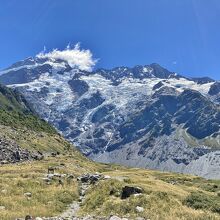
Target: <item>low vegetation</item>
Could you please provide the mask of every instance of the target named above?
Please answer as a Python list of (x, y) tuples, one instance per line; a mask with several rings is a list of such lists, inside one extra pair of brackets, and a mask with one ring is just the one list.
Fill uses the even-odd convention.
[[(79, 199), (78, 184), (76, 178), (84, 173), (92, 173), (99, 172), (112, 178), (100, 181), (89, 188), (86, 194), (85, 200), (82, 204), (78, 214), (82, 216), (89, 214), (104, 216), (115, 214), (119, 216), (133, 218), (137, 216), (147, 217), (151, 219), (193, 219), (203, 220), (210, 219), (220, 219), (219, 208), (220, 197), (219, 194), (219, 182), (205, 180), (201, 178), (191, 176), (138, 169), (132, 169), (115, 165), (98, 164), (90, 161), (84, 157), (77, 151), (73, 150), (70, 154), (50, 158), (46, 158), (41, 161), (28, 162), (10, 165), (4, 165), (0, 167), (0, 190), (1, 194), (0, 201), (0, 205), (6, 208), (0, 211), (0, 219), (6, 220), (18, 217), (23, 217), (28, 214), (35, 216), (53, 216), (57, 215), (66, 209), (69, 204)], [(56, 173), (71, 175), (75, 177), (71, 180), (65, 179), (61, 184), (58, 179), (54, 179), (51, 184), (47, 184), (44, 180), (48, 167), (56, 167)], [(121, 190), (125, 185), (141, 187), (145, 192), (137, 196), (133, 195), (127, 199), (121, 199)], [(144, 211), (138, 212), (137, 206), (142, 207)], [(31, 197), (27, 197), (25, 193), (31, 193)], [(210, 187), (206, 186), (213, 186), (215, 190)]]
[[(147, 217), (151, 219), (215, 219), (219, 219), (220, 217), (214, 208), (210, 209), (205, 208), (197, 209), (193, 206), (189, 206), (186, 202), (187, 198), (189, 198), (192, 192), (196, 192), (201, 189), (202, 186), (206, 185), (206, 180), (200, 178), (178, 174), (164, 173), (156, 171), (149, 171), (138, 169), (127, 169), (125, 168), (103, 173), (110, 175), (113, 178), (107, 182), (100, 183), (91, 190), (81, 209), (81, 214), (90, 213), (92, 212), (98, 215), (106, 215), (115, 214), (122, 217), (129, 217), (133, 218), (137, 216)], [(144, 193), (139, 196), (132, 196), (126, 200), (121, 200), (120, 197), (121, 188), (126, 185), (138, 186), (144, 189)], [(219, 204), (220, 200), (217, 191), (213, 193), (203, 191), (204, 195), (210, 198), (210, 201), (215, 198), (215, 203), (213, 200), (213, 205)], [(143, 212), (138, 212), (136, 208), (137, 206), (145, 208)], [(194, 185), (195, 179), (200, 187)], [(187, 179), (188, 185), (184, 184)], [(166, 177), (169, 177), (169, 181)]]
[(32, 109), (21, 94), (15, 90), (6, 87), (2, 85), (0, 85), (0, 124), (2, 125), (9, 126), (15, 128), (25, 128), (38, 132), (56, 133), (55, 129), (46, 122), (45, 121), (38, 118), (34, 113)]
[(184, 202), (187, 206), (192, 207), (196, 209), (204, 209), (209, 210), (213, 212), (219, 213), (220, 215), (220, 195), (209, 195), (202, 192), (192, 192), (184, 201)]
[[(18, 217), (23, 217), (29, 214), (36, 216), (51, 216), (56, 215), (66, 209), (67, 205), (73, 201), (78, 199), (78, 187), (76, 178), (70, 181), (66, 179), (61, 183), (59, 183), (59, 178), (55, 179), (50, 185), (44, 179), (47, 173), (48, 167), (56, 167), (56, 172), (63, 174), (74, 174), (72, 175), (77, 176), (84, 172), (89, 171), (94, 172), (95, 166), (91, 166), (87, 159), (83, 158), (77, 151), (73, 151), (69, 156), (60, 156), (56, 158), (48, 158), (41, 161), (27, 162), (0, 166), (0, 190), (1, 194), (0, 199), (0, 205), (6, 208), (0, 211), (0, 219), (5, 220), (14, 219)], [(27, 193), (31, 193), (31, 196), (26, 196)]]
[(46, 132), (52, 134), (56, 132), (54, 128), (49, 125), (48, 124), (48, 123), (43, 120), (40, 119), (34, 115), (30, 113), (26, 114), (20, 113), (22, 112), (12, 111), (8, 111), (0, 109), (0, 123), (1, 125), (10, 126), (14, 128), (25, 128), (38, 132)]

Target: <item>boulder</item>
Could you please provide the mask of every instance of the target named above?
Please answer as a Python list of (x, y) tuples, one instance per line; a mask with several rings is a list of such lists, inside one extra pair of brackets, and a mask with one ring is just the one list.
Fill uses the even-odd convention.
[(137, 213), (138, 211), (140, 213), (144, 211), (144, 208), (139, 206), (138, 205), (135, 209)]
[(104, 177), (100, 174), (85, 174), (77, 178), (77, 180), (83, 182), (81, 183), (86, 183), (93, 184), (103, 178)]
[(112, 178), (108, 175), (105, 175), (104, 178), (106, 180), (110, 179)]
[(126, 186), (122, 188), (121, 199), (125, 199), (131, 196), (131, 195), (138, 194), (139, 194), (143, 193), (143, 189), (139, 187), (131, 186)]
[(24, 196), (29, 197), (29, 198), (32, 197), (32, 193), (31, 192), (28, 192), (24, 193)]
[(74, 175), (72, 174), (68, 174), (67, 179), (74, 179)]
[(6, 160), (2, 160), (1, 162), (2, 166), (4, 164), (8, 164), (10, 162)]
[(7, 209), (4, 207), (6, 206), (0, 206), (0, 211), (3, 210)]
[(33, 219), (32, 216), (28, 215), (25, 217), (25, 220), (32, 220)]
[(43, 178), (41, 179), (47, 183), (49, 183), (53, 180), (50, 178), (45, 177), (47, 178)]
[(110, 216), (109, 220), (121, 220), (121, 218), (117, 216), (113, 215), (114, 216)]

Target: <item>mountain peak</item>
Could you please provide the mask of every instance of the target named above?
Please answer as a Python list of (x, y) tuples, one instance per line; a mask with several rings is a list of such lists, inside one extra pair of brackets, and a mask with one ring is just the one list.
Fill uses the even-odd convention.
[[(133, 67), (118, 67), (108, 70), (102, 69), (91, 72), (81, 70), (75, 66), (71, 66), (63, 57), (48, 54), (24, 60), (22, 65), (10, 69), (4, 74), (0, 76), (0, 81), (20, 91), (40, 116), (51, 123), (67, 138), (93, 159), (108, 162), (137, 165), (132, 158), (137, 158), (140, 166), (163, 169), (163, 163), (172, 171), (187, 171), (188, 165), (204, 154), (201, 145), (218, 148), (220, 114), (217, 103), (219, 98), (219, 85), (212, 83), (202, 84), (174, 73), (155, 63), (148, 65), (137, 65)], [(182, 137), (182, 133), (186, 134), (187, 140)], [(178, 169), (178, 163), (183, 163)], [(205, 139), (213, 141), (207, 143)], [(209, 165), (214, 168), (218, 165)], [(129, 149), (126, 154), (125, 148)], [(180, 156), (178, 152), (183, 152)], [(193, 174), (198, 174), (197, 170)]]

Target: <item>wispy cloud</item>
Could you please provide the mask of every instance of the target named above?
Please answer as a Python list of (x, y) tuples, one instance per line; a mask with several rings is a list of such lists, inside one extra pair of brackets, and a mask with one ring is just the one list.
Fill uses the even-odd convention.
[(93, 58), (92, 52), (89, 50), (85, 50), (80, 48), (80, 44), (79, 43), (72, 47), (69, 45), (65, 48), (67, 49), (61, 50), (55, 49), (50, 52), (47, 53), (45, 47), (43, 51), (36, 55), (36, 57), (41, 58), (47, 58), (51, 60), (61, 59), (62, 60), (66, 61), (71, 67), (75, 67), (81, 69), (79, 70), (91, 71), (95, 65), (97, 61), (97, 60)]

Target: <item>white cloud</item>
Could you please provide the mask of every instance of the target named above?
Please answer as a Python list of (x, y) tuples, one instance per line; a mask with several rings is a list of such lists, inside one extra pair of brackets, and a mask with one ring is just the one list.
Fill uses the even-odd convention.
[(177, 65), (177, 61), (173, 61), (172, 63), (173, 65)]
[(80, 69), (80, 70), (91, 71), (92, 71), (93, 68), (97, 61), (98, 60), (93, 59), (93, 56), (90, 50), (88, 50), (80, 49), (80, 45), (78, 42), (72, 49), (69, 44), (66, 49), (62, 50), (55, 49), (50, 52), (46, 53), (46, 49), (44, 47), (44, 50), (38, 54), (37, 53), (36, 57), (41, 58), (48, 58), (53, 61), (53, 60), (60, 59), (68, 62), (68, 64), (72, 67), (76, 67)]

